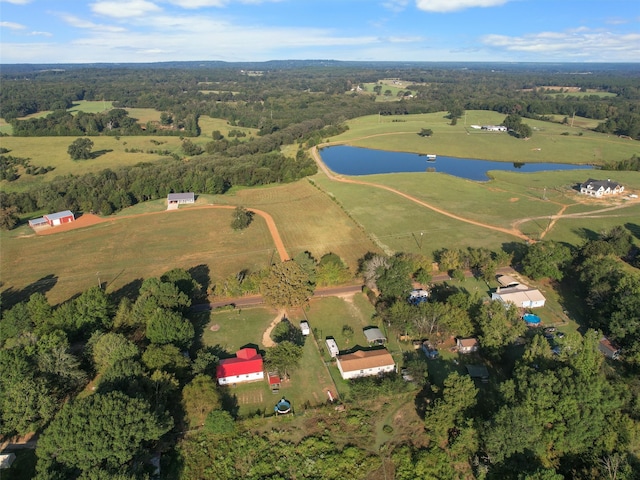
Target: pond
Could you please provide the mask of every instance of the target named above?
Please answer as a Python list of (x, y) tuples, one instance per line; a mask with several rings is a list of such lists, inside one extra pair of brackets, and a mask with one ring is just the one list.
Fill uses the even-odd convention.
[(362, 175), (407, 172), (421, 172), (432, 171), (450, 174), (462, 178), (479, 181), (490, 180), (486, 173), (491, 170), (496, 170), (522, 172), (532, 172), (562, 170), (592, 169), (592, 166), (554, 163), (533, 163), (503, 162), (442, 156), (438, 155), (435, 160), (419, 154), (377, 150), (346, 146), (335, 146), (322, 149), (320, 153), (323, 161), (334, 172), (346, 175)]

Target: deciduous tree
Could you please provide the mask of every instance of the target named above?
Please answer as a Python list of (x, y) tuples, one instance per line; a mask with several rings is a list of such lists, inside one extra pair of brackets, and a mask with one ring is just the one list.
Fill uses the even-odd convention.
[(77, 139), (69, 145), (67, 152), (73, 160), (85, 160), (91, 158), (91, 150), (94, 144), (89, 138), (84, 137)]
[(273, 264), (267, 277), (262, 281), (260, 289), (264, 299), (267, 304), (280, 307), (291, 306), (300, 306), (306, 304), (313, 293), (313, 287), (309, 280), (309, 275), (294, 261), (290, 260), (284, 262)]

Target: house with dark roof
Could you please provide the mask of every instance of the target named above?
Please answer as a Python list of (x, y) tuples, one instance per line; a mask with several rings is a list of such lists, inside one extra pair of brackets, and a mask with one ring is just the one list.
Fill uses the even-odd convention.
[(244, 348), (236, 352), (236, 357), (227, 359), (220, 360), (216, 370), (216, 374), (219, 385), (225, 385), (248, 382), (257, 381), (264, 379), (263, 362), (262, 357), (255, 348)]
[(359, 350), (352, 353), (336, 356), (336, 362), (342, 378), (346, 380), (361, 377), (378, 375), (384, 373), (397, 371), (393, 358), (386, 349), (376, 349), (374, 350)]
[(624, 190), (624, 186), (616, 182), (611, 181), (610, 179), (604, 180), (599, 180), (589, 179), (580, 185), (580, 193), (583, 194), (598, 197), (621, 194)]

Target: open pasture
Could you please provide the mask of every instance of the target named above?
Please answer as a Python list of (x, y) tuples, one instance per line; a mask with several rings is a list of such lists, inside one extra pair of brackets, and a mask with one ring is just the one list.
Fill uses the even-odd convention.
[(308, 251), (318, 260), (323, 255), (331, 252), (339, 255), (354, 274), (357, 268), (357, 262), (367, 251), (379, 251), (375, 245), (350, 217), (325, 193), (305, 180), (277, 186), (237, 190), (231, 195), (207, 196), (212, 203), (238, 205), (257, 208), (266, 211), (273, 217), (289, 255), (293, 257), (301, 252)]
[(228, 135), (230, 130), (235, 130), (243, 132), (247, 134), (246, 138), (241, 136), (238, 140), (243, 141), (257, 134), (258, 129), (243, 127), (235, 127), (231, 125), (224, 119), (210, 117), (205, 115), (201, 115), (198, 120), (198, 122), (201, 132), (200, 137), (205, 137), (210, 139), (213, 131), (218, 130), (227, 140), (233, 140), (233, 138), (229, 138)]
[[(0, 181), (0, 187), (6, 191), (19, 191), (41, 182), (47, 182), (58, 176), (62, 176), (71, 174), (80, 175), (92, 172), (97, 172), (107, 168), (114, 169), (125, 166), (130, 166), (142, 162), (158, 161), (162, 157), (156, 153), (145, 153), (154, 150), (168, 150), (172, 152), (181, 153), (181, 141), (178, 137), (164, 136), (155, 137), (149, 136), (130, 136), (126, 137), (104, 136), (89, 137), (94, 143), (92, 150), (96, 158), (75, 161), (71, 159), (67, 151), (69, 145), (78, 137), (3, 137), (2, 142), (3, 147), (10, 150), (9, 154), (18, 157), (29, 158), (32, 166), (54, 166), (53, 170), (44, 175), (35, 176), (23, 175), (17, 180), (13, 182)], [(124, 149), (141, 149), (141, 153), (129, 153)], [(161, 145), (155, 145), (152, 140), (159, 141)]]
[(45, 291), (53, 304), (63, 301), (97, 283), (98, 276), (109, 292), (115, 291), (138, 279), (158, 276), (173, 268), (191, 268), (202, 265), (208, 268), (212, 282), (221, 279), (244, 269), (257, 270), (268, 266), (274, 251), (274, 245), (264, 220), (256, 216), (249, 229), (239, 232), (230, 229), (231, 212), (226, 210), (206, 209), (183, 209), (171, 212), (117, 219), (86, 228), (45, 236), (37, 236), (26, 226), (9, 233), (2, 233), (2, 252), (0, 263), (4, 295), (27, 290)]
[[(467, 112), (455, 126), (451, 126), (446, 112), (426, 114), (397, 116), (383, 116), (375, 115), (362, 117), (348, 121), (349, 131), (330, 139), (334, 142), (367, 148), (451, 156), (455, 157), (526, 163), (545, 162), (557, 163), (598, 164), (609, 161), (626, 159), (639, 152), (637, 142), (562, 124), (523, 119), (534, 131), (530, 139), (517, 139), (505, 133), (485, 131), (471, 128), (472, 125), (500, 124), (506, 116), (495, 112), (471, 110)], [(423, 128), (430, 128), (435, 133), (430, 137), (422, 137), (416, 134)]]

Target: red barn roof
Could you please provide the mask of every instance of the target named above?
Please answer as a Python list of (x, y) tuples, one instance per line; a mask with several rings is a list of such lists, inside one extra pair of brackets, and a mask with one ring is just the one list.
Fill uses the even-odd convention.
[(235, 358), (224, 359), (219, 361), (216, 373), (218, 378), (232, 377), (234, 376), (245, 375), (263, 371), (263, 361), (261, 356), (256, 349), (250, 348), (245, 348), (238, 351)]

